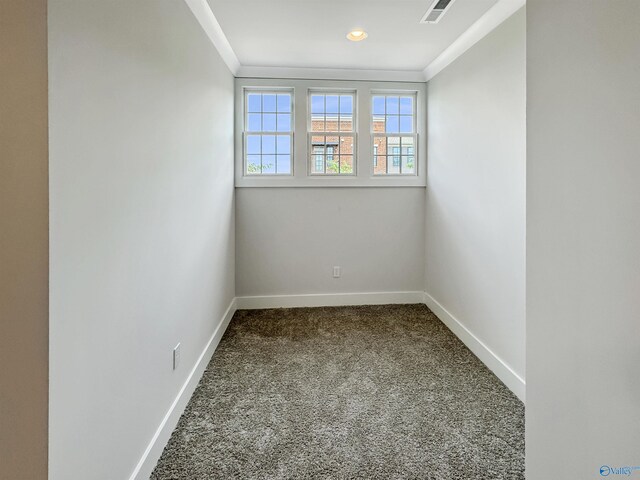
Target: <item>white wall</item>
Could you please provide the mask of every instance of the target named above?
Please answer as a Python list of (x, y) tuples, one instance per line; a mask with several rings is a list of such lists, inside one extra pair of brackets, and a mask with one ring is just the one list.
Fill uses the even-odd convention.
[(636, 0), (560, 2), (529, 0), (527, 6), (527, 149), (527, 480), (558, 478), (573, 480), (601, 478), (600, 466), (640, 466), (640, 269), (640, 87), (640, 3)]
[(525, 354), (525, 12), (522, 8), (428, 83), (428, 164), (426, 202), (426, 293), (436, 302), (507, 365), (506, 372), (516, 384), (520, 397), (524, 392)]
[[(50, 479), (55, 480), (127, 479), (133, 470), (234, 296), (233, 131), (233, 78), (184, 2), (175, 0), (49, 1), (51, 250)], [(180, 368), (172, 372), (172, 349), (179, 341), (183, 347)]]
[[(421, 291), (423, 287), (424, 237), (424, 188), (395, 187), (383, 188), (236, 188), (237, 259), (236, 288), (238, 296), (407, 291)], [(332, 278), (332, 266), (342, 266), (342, 278)]]

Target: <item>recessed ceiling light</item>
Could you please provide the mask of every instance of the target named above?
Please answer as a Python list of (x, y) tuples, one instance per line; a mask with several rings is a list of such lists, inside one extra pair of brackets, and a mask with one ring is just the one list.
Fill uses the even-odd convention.
[(350, 40), (356, 42), (361, 41), (367, 38), (367, 36), (368, 36), (366, 32), (362, 30), (357, 29), (348, 33), (346, 37)]

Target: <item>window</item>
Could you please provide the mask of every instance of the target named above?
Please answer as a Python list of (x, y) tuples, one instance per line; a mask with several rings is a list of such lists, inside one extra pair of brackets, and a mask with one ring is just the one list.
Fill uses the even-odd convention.
[(310, 150), (310, 171), (312, 175), (355, 175), (355, 130), (354, 126), (355, 118), (355, 92), (315, 92), (311, 91), (309, 97), (308, 129)]
[(372, 99), (372, 114), (371, 127), (373, 139), (373, 146), (374, 156), (373, 160), (374, 170), (374, 175), (416, 175), (415, 148), (417, 143), (415, 105), (415, 95), (397, 94), (373, 94)]
[(308, 187), (424, 187), (426, 183), (426, 84), (422, 82), (404, 82), (349, 80), (250, 78), (236, 78), (234, 82), (237, 94), (234, 99), (235, 108), (234, 131), (235, 187), (263, 188), (283, 187), (287, 188)]
[(292, 152), (293, 148), (292, 121), (292, 92), (288, 90), (271, 91), (245, 90), (244, 155), (244, 175), (292, 175)]

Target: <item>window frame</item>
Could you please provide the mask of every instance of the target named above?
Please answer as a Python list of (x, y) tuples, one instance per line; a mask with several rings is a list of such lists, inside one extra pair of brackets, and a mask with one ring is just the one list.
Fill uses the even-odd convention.
[[(402, 178), (411, 177), (418, 177), (420, 174), (420, 165), (418, 153), (419, 141), (418, 105), (419, 92), (412, 92), (397, 90), (382, 90), (372, 91), (370, 97), (370, 130), (372, 149), (372, 154), (370, 162), (372, 166), (372, 174), (376, 177), (398, 177)], [(374, 97), (384, 96), (386, 105), (386, 98), (396, 96), (400, 97), (405, 96), (412, 96), (413, 107), (412, 120), (412, 132), (375, 132), (374, 123)], [(378, 163), (374, 150), (375, 142), (375, 138), (383, 138), (387, 139), (391, 137), (398, 137), (401, 143), (398, 145), (399, 153), (390, 155), (388, 152), (389, 143), (386, 139), (384, 144), (388, 147), (383, 155), (377, 155), (386, 157), (386, 173), (375, 173)], [(411, 173), (402, 173), (402, 155), (403, 148), (401, 145), (403, 138), (413, 138), (414, 171)], [(388, 171), (390, 164), (389, 159), (398, 157), (398, 173)], [(400, 106), (398, 115), (399, 119), (398, 130), (400, 130), (400, 119), (402, 116)], [(385, 110), (385, 126), (386, 124), (388, 115)], [(393, 168), (397, 168), (394, 164)]]
[[(309, 176), (336, 177), (357, 176), (357, 165), (356, 163), (358, 146), (357, 133), (357, 91), (353, 89), (315, 89), (309, 88), (307, 91), (307, 134), (308, 156), (309, 160), (307, 168)], [(327, 131), (326, 126), (327, 113), (326, 110), (326, 96), (334, 95), (339, 97), (349, 95), (352, 99), (352, 127), (351, 131), (340, 131), (341, 117), (338, 112), (338, 131)], [(337, 137), (338, 153), (332, 152), (332, 156), (337, 156), (339, 163), (341, 158), (340, 147), (343, 137), (349, 138), (353, 138), (353, 150), (351, 154), (352, 160), (352, 173), (327, 173), (327, 155), (326, 150), (328, 146), (326, 142), (326, 137)], [(324, 131), (312, 131), (313, 118), (312, 107), (312, 95), (321, 95), (325, 96), (325, 110), (323, 113), (325, 125)], [(312, 142), (313, 137), (325, 137), (324, 149), (325, 147), (323, 173), (314, 172), (313, 165), (314, 160), (313, 150), (316, 145)]]
[[(242, 143), (242, 160), (243, 158), (242, 170), (243, 176), (252, 178), (273, 177), (279, 178), (284, 177), (293, 177), (295, 164), (294, 159), (295, 107), (295, 97), (293, 88), (281, 87), (274, 88), (243, 88)], [(289, 151), (290, 173), (286, 174), (278, 173), (266, 173), (252, 174), (248, 173), (248, 157), (249, 155), (247, 146), (248, 136), (260, 136), (262, 143), (262, 137), (267, 135), (276, 137), (276, 146), (278, 136), (290, 136)], [(272, 94), (276, 95), (285, 93), (289, 94), (291, 99), (290, 104), (291, 128), (290, 132), (281, 132), (277, 131), (277, 122), (275, 131), (266, 131), (261, 127), (260, 131), (248, 131), (249, 113), (257, 113), (255, 112), (249, 112), (248, 97), (251, 93), (255, 94), (258, 93), (262, 95), (268, 94)], [(262, 108), (259, 114), (264, 115), (264, 111)], [(277, 171), (277, 149), (276, 151), (276, 169)], [(261, 152), (261, 157), (265, 155)], [(276, 117), (277, 115), (277, 106), (276, 108)]]
[[(235, 109), (234, 130), (234, 157), (235, 186), (239, 188), (306, 187), (424, 187), (426, 183), (426, 106), (426, 82), (411, 82), (348, 80), (313, 80), (297, 78), (261, 78), (239, 77), (234, 80), (237, 93), (234, 100)], [(292, 153), (292, 175), (281, 175), (265, 174), (245, 175), (244, 138), (244, 100), (243, 89), (250, 89), (272, 91), (293, 90), (292, 135), (293, 142)], [(356, 118), (354, 126), (356, 154), (354, 158), (355, 175), (310, 175), (310, 143), (307, 135), (308, 129), (308, 105), (309, 91), (356, 91), (356, 103), (354, 107)], [(416, 94), (416, 106), (417, 137), (415, 162), (417, 175), (374, 175), (373, 156), (373, 148), (370, 133), (371, 97), (373, 93)]]

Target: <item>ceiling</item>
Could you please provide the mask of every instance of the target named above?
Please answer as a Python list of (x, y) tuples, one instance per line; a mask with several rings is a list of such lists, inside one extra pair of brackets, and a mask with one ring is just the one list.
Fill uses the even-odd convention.
[[(421, 71), (430, 64), (473, 24), (499, 0), (455, 0), (438, 24), (419, 24), (420, 20), (434, 0), (326, 0), (322, 2), (310, 0), (208, 0), (211, 9), (239, 62), (242, 66), (372, 70)], [(355, 28), (365, 29), (370, 37), (361, 42), (351, 42), (344, 37)]]

